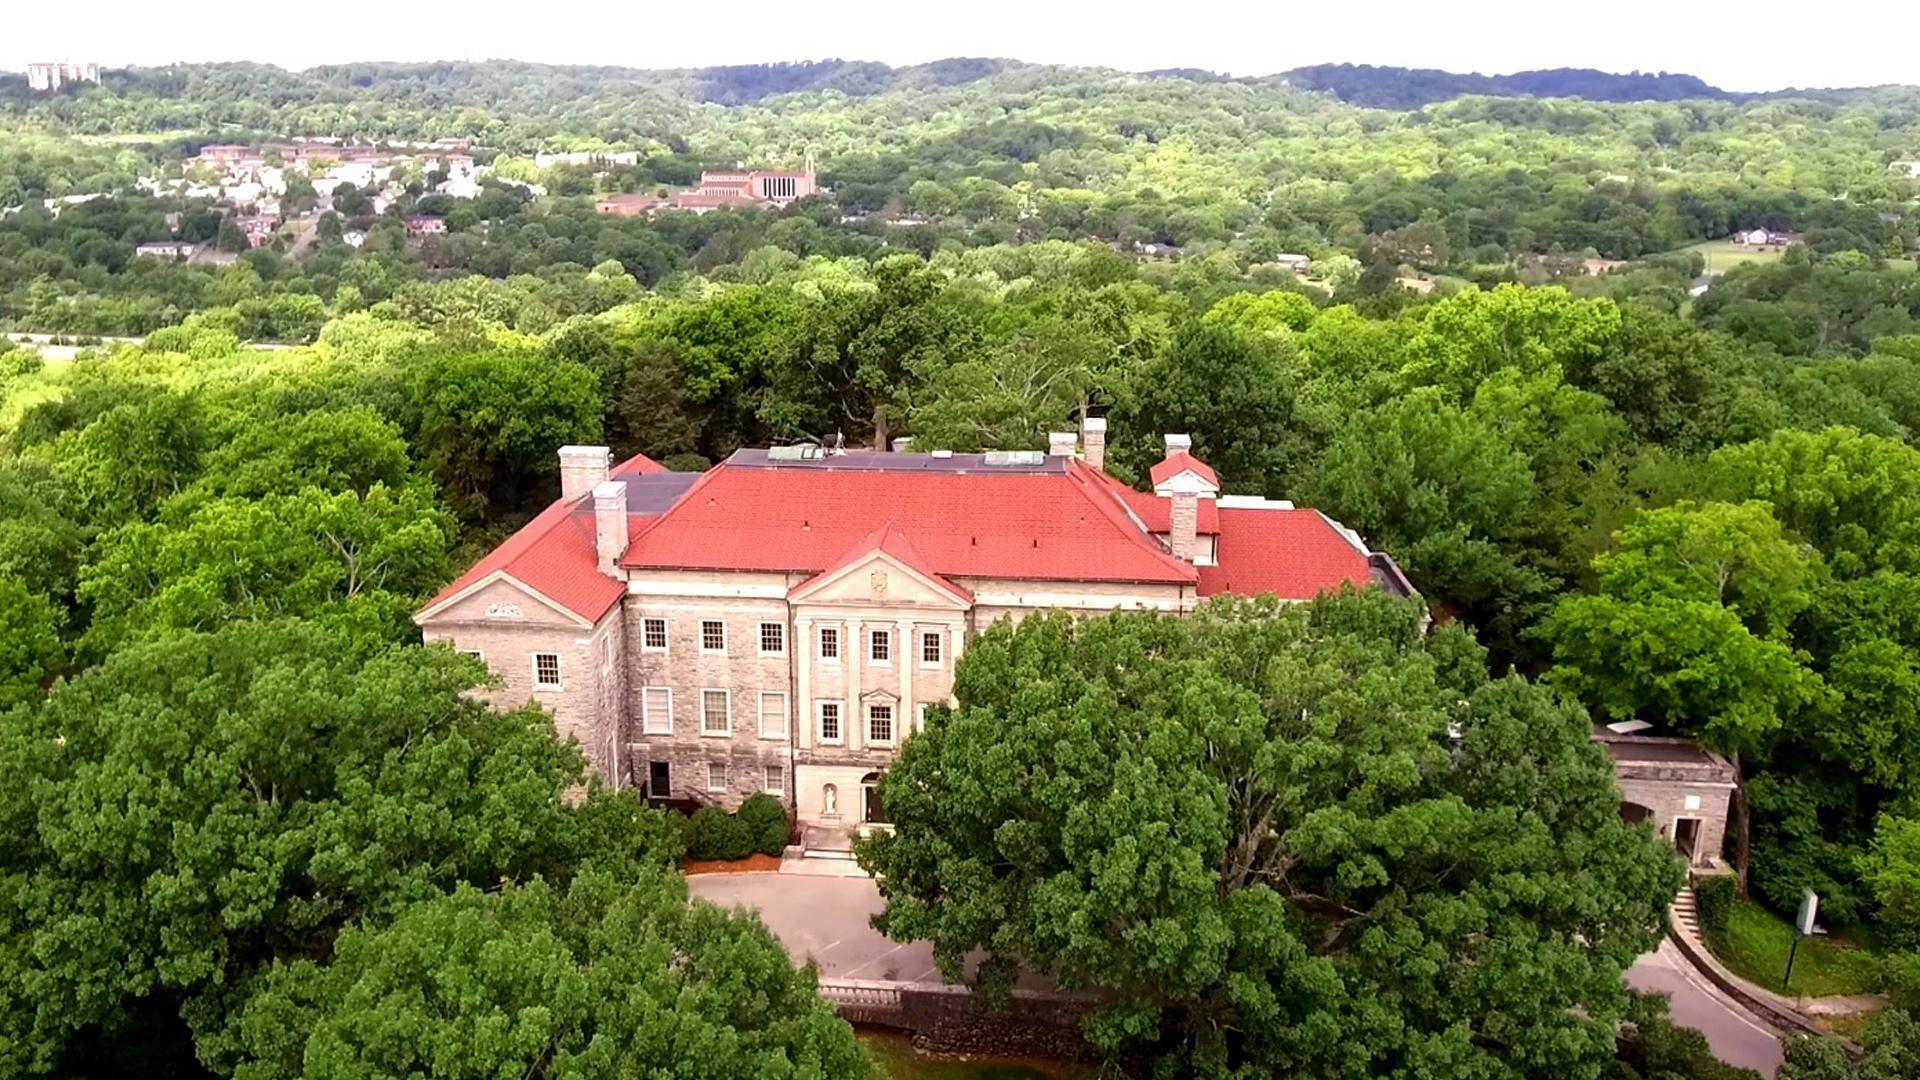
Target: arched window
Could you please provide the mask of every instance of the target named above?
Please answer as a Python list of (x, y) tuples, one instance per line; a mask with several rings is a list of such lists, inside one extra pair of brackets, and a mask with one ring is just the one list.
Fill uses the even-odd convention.
[(880, 775), (877, 771), (866, 775), (862, 778), (863, 808), (863, 821), (870, 823), (883, 823), (887, 822), (878, 787)]

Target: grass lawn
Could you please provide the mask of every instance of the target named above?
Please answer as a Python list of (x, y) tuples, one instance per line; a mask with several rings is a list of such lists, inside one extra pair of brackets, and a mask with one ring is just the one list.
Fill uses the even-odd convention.
[(879, 1029), (859, 1028), (859, 1036), (878, 1064), (880, 1075), (888, 1080), (1063, 1080), (1080, 1074), (1067, 1065), (1052, 1062), (1000, 1060), (946, 1060), (922, 1056), (913, 1049), (908, 1039), (900, 1033)]
[[(1669, 253), (1698, 252), (1705, 256), (1711, 273), (1722, 273), (1738, 265), (1749, 263), (1771, 264), (1780, 261), (1784, 249), (1772, 248), (1762, 252), (1723, 240), (1716, 240), (1692, 244)], [(1887, 259), (1887, 266), (1892, 269), (1914, 272), (1916, 268), (1915, 259)]]
[[(1749, 899), (1734, 903), (1725, 933), (1707, 930), (1708, 943), (1718, 958), (1737, 974), (1767, 989), (1779, 991), (1793, 937), (1792, 926)], [(1842, 940), (1813, 936), (1800, 942), (1788, 994), (1795, 996), (1821, 996), (1868, 993), (1874, 991), (1875, 959), (1872, 953)]]

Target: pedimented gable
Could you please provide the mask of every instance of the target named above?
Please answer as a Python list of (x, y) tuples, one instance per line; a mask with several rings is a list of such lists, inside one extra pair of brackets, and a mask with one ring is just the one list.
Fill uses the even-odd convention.
[(591, 624), (504, 572), (496, 572), (434, 608), (421, 612), (416, 621), (423, 625), (446, 623), (475, 623), (511, 626), (580, 628)]
[(797, 603), (923, 608), (947, 611), (963, 611), (971, 606), (971, 599), (939, 579), (911, 567), (884, 551), (874, 550), (851, 561), (847, 565), (804, 582), (789, 594), (790, 601)]

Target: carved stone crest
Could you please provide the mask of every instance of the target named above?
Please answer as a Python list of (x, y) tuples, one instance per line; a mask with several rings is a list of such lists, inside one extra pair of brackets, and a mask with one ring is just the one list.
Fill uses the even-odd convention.
[(522, 619), (522, 610), (519, 605), (508, 603), (497, 603), (489, 606), (484, 613), (487, 618), (511, 619)]
[(889, 575), (885, 569), (874, 569), (869, 576), (870, 590), (872, 595), (877, 597), (886, 596), (889, 586)]

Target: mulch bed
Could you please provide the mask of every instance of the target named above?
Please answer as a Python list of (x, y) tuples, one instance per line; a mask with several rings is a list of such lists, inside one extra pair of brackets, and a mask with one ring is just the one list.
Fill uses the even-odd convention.
[(726, 874), (777, 871), (781, 863), (781, 857), (757, 853), (743, 859), (735, 860), (687, 860), (682, 871), (689, 876), (701, 874)]

